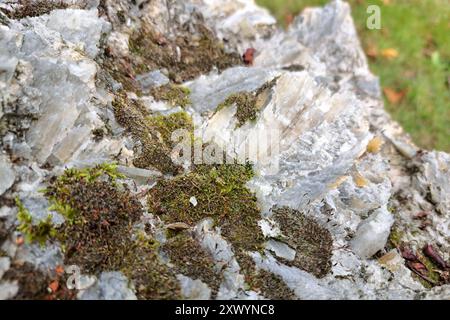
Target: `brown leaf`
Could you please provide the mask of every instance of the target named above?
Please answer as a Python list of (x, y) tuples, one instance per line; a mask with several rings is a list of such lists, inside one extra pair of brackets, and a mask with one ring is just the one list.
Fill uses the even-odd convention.
[(405, 96), (407, 92), (407, 90), (404, 90), (398, 91), (388, 87), (387, 87), (383, 89), (383, 91), (388, 101), (392, 104), (396, 105), (398, 104), (402, 101)]
[(165, 227), (167, 227), (167, 229), (176, 231), (179, 230), (183, 230), (188, 229), (191, 227), (187, 224), (182, 222), (177, 222), (169, 224)]
[(288, 13), (287, 15), (286, 13), (285, 20), (286, 26), (288, 26), (292, 23), (294, 19), (294, 15), (292, 13)]
[(253, 63), (254, 55), (256, 51), (254, 48), (248, 48), (243, 55), (243, 60), (246, 65), (252, 65)]
[(59, 287), (59, 283), (56, 279), (55, 281), (51, 282), (48, 287), (51, 291), (53, 293), (57, 291)]
[(372, 44), (368, 44), (365, 50), (366, 55), (370, 58), (372, 59), (376, 59), (378, 56), (378, 50), (376, 46)]
[(423, 249), (423, 253), (429, 258), (437, 265), (441, 268), (444, 269), (449, 268), (449, 266), (440, 255), (434, 248), (432, 245), (428, 244), (426, 245), (425, 245)]
[(60, 265), (58, 265), (55, 269), (56, 274), (60, 276), (64, 274), (64, 267)]
[(413, 217), (413, 219), (420, 220), (424, 219), (425, 218), (429, 215), (429, 212), (423, 211), (422, 211), (418, 213)]
[(400, 249), (401, 253), (403, 258), (410, 261), (418, 261), (418, 258), (410, 248), (406, 246), (402, 246)]

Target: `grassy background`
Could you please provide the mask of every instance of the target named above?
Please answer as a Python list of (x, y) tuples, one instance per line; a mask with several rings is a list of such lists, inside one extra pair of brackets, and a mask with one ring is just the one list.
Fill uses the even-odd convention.
[[(385, 98), (386, 108), (413, 138), (416, 143), (423, 148), (450, 151), (450, 2), (446, 0), (346, 0), (351, 4), (353, 17), (365, 51), (372, 54), (369, 60), (371, 69), (376, 75), (380, 76), (382, 87), (403, 93), (404, 97), (399, 101), (393, 101)], [(289, 15), (297, 15), (304, 7), (326, 4), (328, 0), (256, 0), (257, 3), (268, 8), (278, 19), (281, 24), (286, 25), (289, 20)], [(371, 4), (380, 5), (382, 26), (382, 30), (370, 30), (366, 28), (367, 8)], [(379, 53), (386, 49), (394, 49), (399, 53), (396, 58), (388, 59)]]

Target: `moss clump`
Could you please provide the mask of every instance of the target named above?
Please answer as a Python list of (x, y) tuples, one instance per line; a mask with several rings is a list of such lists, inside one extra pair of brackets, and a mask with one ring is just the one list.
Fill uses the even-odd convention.
[[(224, 164), (222, 165), (199, 165), (194, 167), (193, 171), (173, 179), (160, 181), (149, 193), (148, 202), (149, 208), (155, 213), (160, 215), (165, 222), (169, 223), (182, 222), (192, 225), (205, 218), (213, 218), (215, 222), (221, 229), (222, 235), (232, 243), (238, 250), (258, 250), (262, 248), (263, 236), (257, 222), (261, 218), (255, 195), (246, 188), (245, 184), (254, 174), (251, 165)], [(190, 197), (196, 197), (198, 204), (194, 207), (190, 202)]]
[(240, 64), (241, 60), (240, 55), (236, 53), (227, 53), (223, 45), (205, 25), (201, 24), (192, 25), (194, 32), (180, 29), (174, 34), (178, 35), (173, 39), (169, 39), (151, 29), (144, 27), (136, 31), (130, 36), (129, 47), (132, 57), (132, 65), (133, 71), (137, 74), (159, 69), (167, 69), (169, 73), (169, 77), (173, 82), (178, 83), (193, 79), (202, 74), (206, 74), (214, 68), (216, 68), (220, 71), (234, 65)]
[(294, 266), (311, 273), (318, 277), (324, 277), (331, 269), (332, 243), (332, 236), (328, 230), (320, 226), (317, 222), (298, 211), (285, 207), (273, 209), (273, 217), (279, 224), (283, 235), (280, 239), (296, 250), (296, 258), (292, 261), (281, 259), (286, 265)]
[(184, 108), (191, 104), (191, 101), (189, 97), (191, 91), (186, 87), (170, 84), (166, 85), (152, 88), (149, 93), (158, 101), (164, 101), (168, 102), (171, 106), (179, 106)]
[(143, 245), (142, 241), (136, 240), (131, 242), (127, 240), (125, 244), (128, 248), (121, 248), (121, 255), (123, 260), (118, 267), (128, 278), (132, 279), (134, 286), (136, 289), (136, 294), (139, 299), (151, 300), (158, 299), (180, 299), (181, 295), (178, 281), (173, 270), (169, 269), (161, 260), (158, 254), (158, 248), (159, 244), (149, 236), (151, 240)]
[(240, 92), (235, 94), (230, 95), (225, 101), (218, 105), (217, 110), (220, 110), (231, 105), (236, 104), (237, 108), (235, 115), (238, 121), (237, 127), (240, 127), (248, 121), (252, 121), (256, 120), (257, 115), (256, 102), (256, 98), (253, 93), (247, 92)]
[(388, 239), (388, 245), (391, 249), (394, 248), (399, 248), (402, 244), (403, 240), (402, 240), (404, 236), (404, 232), (394, 225), (391, 230), (391, 232)]
[(51, 202), (57, 202), (59, 206), (70, 206), (70, 223), (63, 224), (61, 231), (64, 236), (63, 240), (66, 251), (66, 264), (83, 265), (86, 272), (97, 272), (105, 270), (110, 270), (119, 262), (111, 260), (121, 258), (116, 251), (121, 250), (124, 243), (124, 238), (130, 237), (132, 224), (139, 220), (142, 213), (141, 204), (127, 190), (116, 185), (115, 180), (116, 175), (99, 167), (83, 170), (68, 170), (52, 184), (48, 188), (45, 193)]
[(60, 229), (62, 235), (60, 239), (65, 249), (65, 265), (79, 265), (83, 272), (97, 274), (104, 271), (122, 270), (135, 284), (139, 298), (152, 299), (172, 299), (180, 297), (177, 279), (173, 273), (161, 262), (157, 253), (157, 243), (150, 237), (139, 236), (133, 240), (134, 225), (139, 222), (143, 212), (142, 206), (138, 199), (131, 194), (124, 185), (119, 185), (116, 179), (120, 176), (115, 169), (115, 165), (102, 165), (94, 168), (79, 170), (68, 170), (61, 176), (53, 181), (44, 193), (51, 202), (70, 207), (71, 221), (62, 225)]
[(17, 230), (21, 232), (25, 239), (27, 243), (38, 242), (42, 247), (47, 241), (47, 240), (56, 236), (57, 232), (53, 225), (51, 216), (50, 216), (34, 225), (32, 217), (19, 198), (16, 198), (16, 205), (18, 209), (17, 220), (18, 218), (19, 224)]
[(168, 241), (163, 245), (162, 250), (167, 253), (171, 263), (175, 265), (175, 270), (176, 272), (192, 278), (193, 279), (199, 279), (208, 285), (212, 290), (212, 296), (215, 297), (222, 281), (223, 277), (220, 273), (215, 270), (215, 265), (212, 256), (205, 252), (191, 234), (186, 231), (184, 231), (168, 239)]
[[(153, 117), (148, 113), (142, 105), (135, 101), (128, 99), (124, 94), (120, 94), (116, 98), (113, 103), (116, 120), (123, 126), (129, 130), (134, 138), (140, 142), (140, 146), (135, 150), (137, 155), (132, 163), (137, 167), (147, 169), (154, 168), (168, 174), (177, 174), (183, 170), (179, 165), (174, 164), (170, 156), (172, 149), (172, 144), (167, 142), (168, 131), (172, 128), (181, 128), (184, 124), (187, 129), (192, 129), (192, 122), (189, 121), (186, 113), (180, 113), (164, 117), (161, 116)], [(160, 134), (167, 137), (165, 139), (160, 139)]]
[[(113, 49), (107, 47), (103, 55), (102, 63), (103, 67), (115, 80), (121, 84), (124, 90), (134, 92), (138, 95), (142, 95), (142, 87), (136, 79), (138, 75), (154, 70), (167, 70), (171, 83), (180, 83), (193, 79), (216, 68), (220, 71), (241, 63), (240, 55), (236, 53), (229, 53), (225, 51), (222, 43), (215, 37), (213, 33), (202, 24), (192, 24), (188, 31), (183, 27), (174, 25), (176, 38), (167, 38), (146, 26), (134, 31), (129, 40), (129, 55), (125, 56), (116, 55)], [(190, 103), (186, 92), (176, 92), (169, 93), (169, 97), (164, 97), (166, 89), (173, 92), (172, 84), (163, 89), (157, 88), (151, 92), (158, 100), (165, 100), (182, 106)], [(99, 5), (105, 11), (105, 5)]]
[[(17, 300), (69, 300), (76, 299), (77, 290), (69, 290), (66, 286), (66, 282), (65, 275), (59, 276), (58, 275), (50, 276), (36, 269), (32, 264), (26, 262), (23, 264), (13, 264), (9, 270), (3, 275), (3, 280), (12, 281), (17, 281), (19, 289), (17, 295), (12, 299)], [(56, 280), (58, 283), (55, 291), (50, 290), (49, 285)]]
[(22, 19), (28, 17), (34, 17), (44, 15), (49, 13), (54, 10), (59, 9), (68, 9), (68, 4), (61, 0), (57, 1), (51, 0), (37, 0), (33, 1), (27, 0), (19, 0), (17, 4), (17, 8), (12, 11), (1, 10), (11, 19)]
[(253, 259), (246, 254), (240, 254), (236, 256), (241, 270), (244, 275), (246, 284), (249, 285), (250, 289), (261, 293), (266, 298), (273, 300), (293, 300), (297, 298), (293, 291), (286, 285), (282, 278), (270, 272), (261, 269), (257, 269)]
[(190, 132), (194, 132), (194, 128), (191, 117), (185, 112), (179, 112), (168, 115), (159, 115), (151, 116), (147, 117), (147, 123), (150, 128), (154, 131), (158, 132), (161, 136), (162, 140), (165, 144), (169, 146), (173, 146), (173, 141), (171, 140), (171, 136), (173, 132), (180, 129), (184, 129)]
[(224, 108), (232, 106), (234, 104), (236, 104), (236, 111), (235, 116), (237, 120), (237, 127), (240, 127), (249, 121), (255, 121), (257, 118), (258, 112), (266, 102), (269, 98), (271, 88), (275, 85), (278, 78), (274, 78), (274, 79), (266, 83), (262, 86), (256, 90), (252, 92), (240, 92), (233, 94), (226, 98), (226, 100), (219, 104), (216, 109), (216, 112)]

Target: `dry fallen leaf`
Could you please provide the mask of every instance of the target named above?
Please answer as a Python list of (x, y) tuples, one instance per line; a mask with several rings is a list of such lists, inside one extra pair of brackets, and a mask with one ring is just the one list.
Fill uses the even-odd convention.
[(294, 15), (292, 13), (288, 13), (287, 15), (286, 13), (285, 20), (286, 26), (288, 26), (292, 23), (294, 19)]
[(182, 222), (177, 222), (169, 224), (165, 227), (167, 227), (167, 229), (174, 230), (174, 231), (181, 230), (189, 229), (191, 227), (187, 224)]
[(405, 96), (406, 94), (406, 90), (397, 91), (391, 88), (387, 87), (383, 89), (383, 91), (387, 99), (390, 103), (395, 105), (401, 102)]
[(58, 265), (55, 269), (55, 270), (57, 274), (57, 275), (61, 276), (60, 275), (64, 274), (64, 267), (60, 265)]
[(386, 5), (386, 6), (391, 4), (391, 0), (382, 0), (383, 4)]
[(385, 58), (389, 60), (392, 60), (398, 57), (399, 53), (396, 49), (392, 48), (386, 48), (388, 49), (384, 49), (381, 51), (381, 55)]
[(254, 55), (256, 51), (254, 48), (248, 48), (243, 55), (243, 60), (246, 65), (252, 65), (253, 63)]
[(376, 46), (372, 44), (368, 44), (365, 50), (366, 55), (370, 58), (372, 59), (376, 59), (378, 56), (378, 50)]
[(48, 287), (51, 291), (53, 293), (57, 291), (59, 287), (59, 283), (56, 279), (55, 281), (51, 282)]
[(20, 246), (21, 245), (24, 243), (24, 238), (22, 236), (18, 236), (15, 241), (16, 245)]

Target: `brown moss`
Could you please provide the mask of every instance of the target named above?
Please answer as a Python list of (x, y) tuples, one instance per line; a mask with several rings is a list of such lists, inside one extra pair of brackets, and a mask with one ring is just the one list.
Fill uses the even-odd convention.
[[(172, 83), (165, 88), (154, 88), (149, 92), (158, 100), (163, 100), (184, 106), (190, 103), (185, 91), (181, 92), (176, 92), (177, 87), (173, 86), (173, 83), (181, 83), (187, 80), (191, 80), (216, 68), (220, 71), (234, 65), (241, 64), (240, 54), (226, 52), (222, 44), (206, 26), (201, 23), (193, 24), (193, 30), (186, 30), (182, 27), (174, 25), (176, 37), (169, 39), (146, 26), (134, 31), (131, 35), (129, 41), (129, 56), (118, 56), (113, 49), (107, 47), (100, 61), (104, 68), (114, 79), (122, 85), (123, 89), (141, 95), (143, 89), (136, 79), (138, 75), (151, 71), (164, 69), (168, 71), (169, 78)], [(169, 88), (169, 97), (165, 96)], [(105, 8), (105, 4), (100, 7)]]
[(129, 43), (130, 51), (133, 57), (132, 62), (133, 69), (136, 74), (142, 73), (157, 69), (167, 69), (169, 72), (169, 78), (176, 83), (180, 83), (189, 80), (193, 79), (198, 76), (209, 72), (215, 67), (220, 71), (234, 65), (241, 63), (241, 57), (236, 53), (227, 53), (224, 48), (223, 45), (205, 25), (199, 23), (193, 26), (194, 31), (177, 30), (175, 39), (169, 39), (151, 29), (145, 27), (136, 31), (131, 35)]
[(193, 237), (187, 230), (168, 239), (168, 241), (163, 245), (162, 250), (167, 253), (171, 263), (175, 264), (175, 271), (193, 279), (199, 279), (208, 285), (212, 290), (212, 297), (214, 298), (218, 290), (223, 279), (223, 276), (215, 270), (215, 266), (214, 261), (211, 255), (207, 253)]
[(45, 194), (53, 203), (64, 204), (71, 208), (69, 215), (62, 211), (68, 221), (64, 224), (60, 230), (66, 251), (65, 262), (69, 265), (82, 265), (85, 272), (94, 273), (107, 270), (113, 270), (119, 265), (122, 257), (117, 255), (120, 251), (124, 250), (125, 240), (130, 237), (133, 225), (139, 220), (143, 212), (140, 202), (132, 196), (127, 189), (117, 186), (112, 177), (104, 176), (93, 177), (94, 171), (90, 171), (87, 175), (82, 172), (74, 170), (67, 170), (65, 174), (48, 187)]
[(127, 243), (129, 250), (122, 252), (123, 261), (120, 269), (128, 278), (132, 279), (136, 292), (137, 298), (148, 300), (160, 299), (164, 300), (171, 299), (181, 299), (179, 283), (173, 270), (169, 269), (161, 260), (158, 254), (158, 247), (154, 245), (150, 247), (141, 245), (143, 244), (138, 241)]
[(44, 15), (49, 13), (54, 10), (59, 9), (64, 9), (68, 8), (68, 4), (61, 0), (57, 1), (51, 0), (37, 0), (33, 1), (29, 0), (19, 0), (15, 9), (11, 11), (1, 10), (11, 19), (22, 19), (28, 17), (34, 17)]
[[(258, 250), (262, 248), (263, 236), (257, 222), (261, 218), (255, 195), (246, 188), (245, 184), (253, 175), (252, 165), (224, 164), (222, 165), (198, 165), (189, 173), (170, 180), (162, 180), (149, 192), (148, 203), (150, 210), (159, 215), (166, 223), (182, 222), (192, 225), (207, 217), (212, 217), (221, 229), (222, 235), (236, 247), (245, 250)], [(194, 207), (189, 201), (194, 195), (199, 203)]]
[(164, 101), (168, 102), (171, 106), (180, 106), (184, 108), (191, 104), (189, 96), (190, 92), (188, 88), (177, 85), (168, 84), (163, 86), (158, 87), (154, 87), (150, 89), (149, 94), (153, 96), (157, 101)]
[(183, 169), (174, 163), (170, 157), (172, 146), (166, 139), (160, 139), (161, 134), (168, 136), (167, 130), (174, 128), (179, 129), (184, 124), (188, 130), (192, 130), (192, 122), (189, 122), (186, 114), (164, 117), (152, 117), (138, 101), (129, 100), (124, 94), (119, 94), (113, 102), (115, 116), (119, 124), (125, 127), (140, 144), (140, 148), (135, 151), (137, 155), (132, 163), (137, 167), (147, 169), (154, 168), (165, 173), (178, 174)]
[(279, 258), (284, 263), (288, 265), (297, 267), (313, 274), (317, 277), (324, 277), (331, 269), (332, 243), (332, 237), (329, 231), (321, 226), (311, 218), (298, 211), (285, 207), (273, 209), (273, 217), (279, 224), (283, 235), (280, 240), (283, 241), (291, 247), (296, 250), (296, 256), (294, 261), (289, 261)]
[[(30, 263), (27, 262), (23, 264), (13, 264), (9, 270), (4, 274), (3, 279), (5, 281), (17, 281), (19, 289), (17, 294), (12, 300), (68, 300), (75, 299), (77, 291), (75, 290), (69, 290), (66, 286), (66, 279), (64, 275), (60, 276), (55, 275), (52, 277), (38, 270)], [(48, 287), (54, 281), (58, 281), (58, 287), (54, 292)]]
[(140, 221), (143, 211), (141, 203), (127, 189), (116, 182), (117, 175), (112, 165), (82, 170), (66, 170), (64, 175), (54, 180), (45, 193), (51, 202), (58, 205), (54, 208), (64, 208), (61, 212), (66, 218), (66, 222), (60, 229), (61, 234), (60, 239), (65, 250), (65, 265), (79, 265), (83, 273), (92, 273), (97, 274), (104, 271), (111, 271), (120, 270), (134, 282), (138, 297), (146, 299), (174, 299), (180, 297), (178, 283), (174, 273), (161, 261), (158, 255), (157, 242), (150, 236), (142, 238), (133, 239), (136, 223)]
[(298, 299), (294, 293), (279, 276), (265, 270), (257, 269), (253, 259), (245, 253), (236, 254), (237, 261), (245, 278), (245, 282), (249, 285), (250, 289), (261, 293), (266, 298), (273, 300), (291, 300)]

